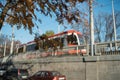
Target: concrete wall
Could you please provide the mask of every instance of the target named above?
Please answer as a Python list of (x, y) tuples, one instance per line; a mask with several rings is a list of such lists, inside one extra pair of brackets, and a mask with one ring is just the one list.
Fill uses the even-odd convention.
[[(28, 60), (33, 62), (25, 62), (25, 61), (20, 63), (19, 61), (20, 64), (17, 63), (19, 62), (14, 62), (14, 65), (15, 63), (16, 67), (19, 67), (26, 68), (32, 65), (34, 65), (29, 69), (28, 70), (32, 73), (34, 73), (38, 71), (39, 70), (53, 70), (58, 71), (65, 75), (66, 75), (67, 79), (68, 80), (119, 80), (120, 78), (120, 59), (118, 58), (115, 59), (115, 56), (110, 56), (106, 56), (99, 58), (99, 61), (98, 58), (94, 57), (85, 57), (75, 56), (73, 57), (65, 57), (47, 58), (43, 58), (35, 60)], [(110, 59), (109, 57), (110, 57), (112, 58)], [(116, 57), (118, 57), (117, 55)]]

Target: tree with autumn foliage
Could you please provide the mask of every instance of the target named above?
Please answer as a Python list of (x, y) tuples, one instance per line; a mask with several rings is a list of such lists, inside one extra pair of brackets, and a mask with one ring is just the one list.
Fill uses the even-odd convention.
[(76, 4), (81, 3), (85, 1), (88, 1), (86, 0), (4, 0), (0, 1), (0, 30), (3, 26), (3, 23), (6, 22), (10, 24), (11, 25), (17, 25), (18, 30), (19, 29), (23, 26), (24, 28), (29, 30), (30, 32), (31, 33), (32, 33), (32, 29), (35, 25), (36, 26), (34, 22), (33, 23), (33, 19), (36, 20), (41, 21), (36, 15), (36, 11), (40, 13), (40, 15), (42, 14), (46, 16), (48, 16), (48, 15), (52, 17), (52, 14), (55, 14), (57, 18), (56, 19), (60, 24), (64, 24), (64, 20), (65, 20), (69, 23), (72, 23), (73, 21), (78, 22), (80, 22), (82, 18), (80, 17), (81, 13), (81, 11), (80, 10), (76, 8)]
[(50, 35), (51, 36), (54, 35), (54, 31), (50, 30), (48, 31), (46, 31), (44, 35), (43, 33), (42, 35), (38, 37), (34, 37), (36, 38), (34, 39), (37, 45), (36, 44), (36, 49), (43, 49), (44, 51), (48, 51), (50, 49), (54, 51), (56, 51), (58, 48), (59, 46), (59, 49), (62, 49), (63, 45), (60, 39), (48, 39)]

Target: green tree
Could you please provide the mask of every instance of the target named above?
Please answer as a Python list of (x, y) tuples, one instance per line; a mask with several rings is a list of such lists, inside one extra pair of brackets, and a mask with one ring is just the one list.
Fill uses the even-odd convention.
[(45, 34), (46, 36), (50, 36), (54, 35), (54, 31), (50, 30), (46, 31)]
[[(32, 33), (32, 29), (35, 25), (35, 22), (34, 24), (33, 19), (40, 21), (42, 21), (36, 16), (35, 11), (40, 12), (40, 14), (42, 14), (46, 16), (48, 16), (48, 15), (52, 17), (52, 14), (54, 14), (58, 17), (56, 19), (61, 25), (61, 23), (63, 24), (65, 19), (66, 21), (67, 19), (68, 23), (72, 23), (73, 21), (78, 22), (82, 19), (80, 16), (81, 12), (80, 10), (76, 8), (76, 4), (86, 1), (87, 0), (3, 0), (1, 1), (0, 2), (0, 30), (2, 27), (4, 22), (6, 22), (10, 24), (11, 25), (18, 25), (17, 27), (18, 29), (22, 27), (23, 25), (24, 27), (24, 28), (29, 30), (30, 32), (31, 33)], [(3, 3), (5, 4), (2, 4)]]

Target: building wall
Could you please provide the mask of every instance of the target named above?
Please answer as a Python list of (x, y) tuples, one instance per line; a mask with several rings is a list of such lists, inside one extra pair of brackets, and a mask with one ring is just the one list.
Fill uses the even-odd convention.
[[(81, 57), (77, 56), (75, 57), (63, 57), (59, 58), (61, 57), (51, 58), (43, 58), (35, 60), (29, 60), (29, 62), (18, 64), (20, 65), (16, 64), (19, 62), (13, 63), (17, 66), (16, 67), (26, 68), (30, 66), (32, 67), (28, 69), (30, 72), (32, 74), (40, 70), (53, 70), (58, 71), (65, 75), (66, 75), (67, 79), (68, 80), (119, 80), (120, 78), (120, 59), (116, 58), (116, 60), (111, 58), (111, 60), (107, 57), (101, 57), (98, 62), (97, 57), (96, 60), (93, 60), (93, 58), (89, 59), (86, 57), (86, 60), (83, 60)], [(114, 56), (113, 58), (115, 58)]]

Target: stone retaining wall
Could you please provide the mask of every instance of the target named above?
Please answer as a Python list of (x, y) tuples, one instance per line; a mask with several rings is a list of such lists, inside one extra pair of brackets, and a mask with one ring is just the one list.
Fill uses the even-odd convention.
[(98, 58), (98, 56), (90, 57), (71, 56), (66, 56), (68, 57), (51, 57), (36, 59), (25, 61), (13, 61), (13, 62), (16, 67), (23, 68), (28, 68), (29, 66), (29, 69), (28, 69), (31, 74), (31, 75), (36, 72), (40, 70), (53, 70), (58, 71), (65, 75), (66, 75), (67, 80), (119, 80), (120, 78), (120, 61), (119, 56), (103, 56), (102, 58), (102, 56)]

